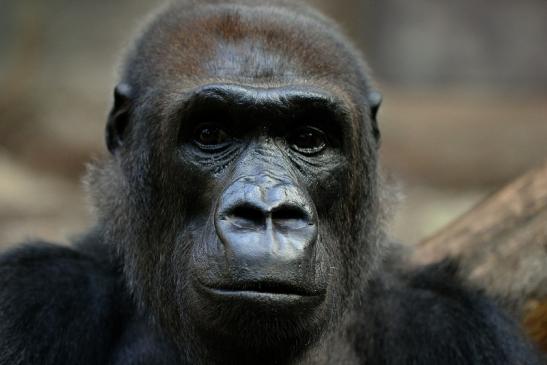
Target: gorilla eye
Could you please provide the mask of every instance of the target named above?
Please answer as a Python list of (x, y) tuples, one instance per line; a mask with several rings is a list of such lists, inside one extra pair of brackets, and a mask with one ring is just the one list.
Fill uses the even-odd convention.
[(195, 142), (199, 147), (207, 149), (212, 149), (220, 147), (226, 144), (230, 140), (230, 136), (225, 130), (220, 127), (216, 125), (210, 124), (203, 125), (199, 125), (194, 131), (193, 138)]
[(289, 141), (291, 148), (300, 153), (310, 155), (318, 153), (324, 150), (327, 146), (326, 139), (324, 132), (316, 128), (310, 126), (298, 129), (290, 138)]

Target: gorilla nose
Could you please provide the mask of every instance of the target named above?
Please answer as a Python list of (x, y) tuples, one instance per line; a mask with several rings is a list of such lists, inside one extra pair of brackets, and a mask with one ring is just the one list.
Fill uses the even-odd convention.
[(233, 268), (243, 268), (257, 273), (261, 271), (265, 276), (270, 277), (280, 270), (294, 270), (311, 256), (309, 252), (317, 237), (316, 215), (311, 204), (304, 194), (294, 184), (271, 178), (244, 178), (235, 182), (222, 194), (215, 216), (215, 226), (219, 237), (224, 247), (226, 256), (232, 263)]

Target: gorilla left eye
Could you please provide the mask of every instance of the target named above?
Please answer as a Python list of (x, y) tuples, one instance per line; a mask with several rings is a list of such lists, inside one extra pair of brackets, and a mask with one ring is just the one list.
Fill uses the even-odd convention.
[(324, 132), (316, 128), (312, 127), (305, 127), (299, 129), (290, 137), (289, 142), (292, 149), (300, 153), (309, 155), (316, 154), (324, 150), (327, 146), (326, 137)]
[(217, 148), (225, 144), (230, 140), (230, 136), (225, 130), (218, 126), (209, 124), (204, 125), (199, 125), (194, 131), (193, 138), (195, 143), (200, 147), (208, 149), (212, 149)]

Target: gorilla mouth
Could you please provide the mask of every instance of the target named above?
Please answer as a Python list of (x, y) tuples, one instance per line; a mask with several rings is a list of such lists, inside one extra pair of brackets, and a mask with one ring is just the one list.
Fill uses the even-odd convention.
[(269, 281), (254, 281), (250, 282), (224, 283), (216, 285), (198, 285), (209, 295), (217, 297), (238, 299), (254, 301), (285, 302), (291, 302), (309, 299), (319, 299), (325, 295), (325, 290), (319, 290), (300, 285), (296, 285), (292, 283)]
[(313, 290), (302, 286), (298, 286), (290, 283), (278, 282), (245, 282), (243, 283), (234, 283), (226, 285), (212, 286), (208, 286), (209, 289), (221, 292), (231, 293), (236, 292), (245, 292), (263, 294), (284, 295), (307, 296), (315, 296), (323, 294), (323, 291)]

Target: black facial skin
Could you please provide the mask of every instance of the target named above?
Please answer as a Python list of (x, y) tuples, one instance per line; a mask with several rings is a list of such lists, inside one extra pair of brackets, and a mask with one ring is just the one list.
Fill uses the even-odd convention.
[(540, 361), (512, 321), (483, 296), (461, 283), (454, 265), (446, 262), (416, 271), (403, 269), (384, 234), (387, 191), (378, 172), (379, 131), (377, 118), (382, 96), (373, 88), (363, 60), (331, 22), (309, 8), (282, 1), (246, 1), (236, 4), (213, 0), (193, 1), (181, 0), (159, 14), (149, 25), (126, 58), (106, 127), (107, 159), (91, 166), (86, 182), (97, 218), (96, 225), (69, 248), (36, 242), (0, 256), (0, 364), (125, 364), (365, 364), (370, 365), (421, 364), (540, 365)]
[[(344, 161), (341, 147), (327, 140), (327, 123), (338, 124), (342, 116), (332, 115), (332, 101), (326, 96), (307, 88), (262, 88), (225, 85), (207, 85), (192, 93), (185, 105), (178, 153), (185, 162), (205, 171), (209, 186), (219, 194), (197, 215), (207, 217), (206, 221), (199, 220), (195, 225), (204, 225), (213, 222), (214, 234), (194, 238), (195, 244), (192, 248), (192, 256), (198, 259), (190, 263), (191, 280), (190, 289), (198, 305), (194, 309), (198, 320), (196, 325), (214, 331), (219, 329), (208, 324), (216, 322), (219, 306), (231, 314), (218, 325), (231, 336), (240, 331), (248, 331), (256, 326), (247, 318), (249, 311), (262, 318), (256, 330), (271, 323), (281, 326), (295, 321), (311, 323), (305, 326), (307, 332), (317, 331), (314, 317), (324, 317), (324, 305), (328, 284), (328, 257), (319, 233), (321, 216), (317, 212), (314, 200), (325, 187), (331, 174), (338, 175), (343, 168)], [(329, 111), (326, 121), (319, 119), (320, 113)], [(216, 308), (210, 312), (201, 308)], [(182, 165), (183, 170), (192, 170)]]

